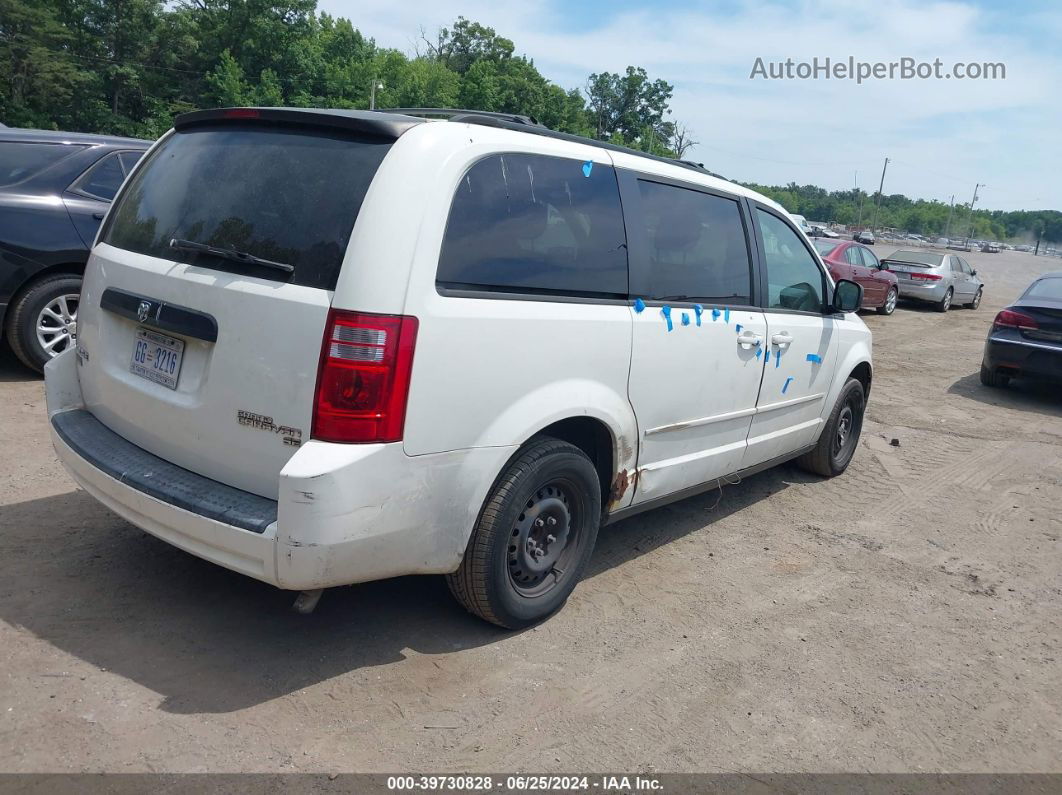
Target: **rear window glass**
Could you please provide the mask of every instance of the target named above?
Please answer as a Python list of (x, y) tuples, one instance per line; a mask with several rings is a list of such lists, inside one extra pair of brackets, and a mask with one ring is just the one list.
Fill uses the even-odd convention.
[[(100, 240), (111, 245), (139, 253), (227, 271), (325, 289), (334, 288), (349, 237), (367, 189), (391, 142), (308, 128), (282, 128), (231, 124), (176, 132), (156, 150), (123, 191)], [(255, 264), (235, 262), (210, 253), (175, 249), (169, 243), (175, 239), (243, 253), (295, 268), (291, 273)]]
[(839, 244), (838, 242), (828, 241), (816, 240), (812, 243), (822, 257), (827, 256), (837, 248)]
[(943, 255), (926, 252), (916, 251), (898, 250), (885, 259), (894, 261), (933, 267), (939, 267), (943, 261)]
[(1028, 298), (1044, 298), (1054, 300), (1062, 301), (1062, 277), (1048, 277), (1040, 279), (1033, 283), (1023, 297)]
[(694, 190), (639, 179), (642, 208), (640, 221), (644, 223), (649, 256), (650, 297), (663, 300), (702, 300), (708, 303), (726, 302), (749, 304), (751, 283), (749, 254), (738, 201)]
[(610, 165), (541, 155), (507, 154), (486, 157), (472, 166), (459, 183), (453, 200), (440, 256), (438, 279), (442, 285), (514, 292), (557, 294), (626, 296), (628, 285), (626, 238), (616, 176)]
[(23, 142), (9, 142), (0, 142), (0, 185), (10, 185), (25, 180), (66, 157), (84, 149), (79, 145)]

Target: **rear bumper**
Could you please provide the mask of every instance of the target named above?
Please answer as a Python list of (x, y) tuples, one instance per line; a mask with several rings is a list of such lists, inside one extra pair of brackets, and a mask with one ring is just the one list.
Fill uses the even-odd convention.
[(983, 363), (987, 369), (1015, 376), (1033, 377), (1048, 380), (1062, 380), (1062, 345), (1016, 338), (1017, 332), (1008, 329), (1004, 329), (989, 335), (984, 348)]
[(936, 282), (927, 284), (898, 280), (899, 297), (903, 298), (937, 302), (943, 299), (950, 285), (945, 282)]
[(458, 567), (479, 509), (495, 476), (513, 451), (509, 448), (478, 448), (425, 456), (406, 456), (401, 445), (340, 445), (311, 441), (304, 444), (279, 474), (279, 498), (276, 502), (234, 488), (173, 465), (131, 444), (83, 409), (78, 381), (76, 353), (70, 350), (47, 363), (45, 371), (52, 441), (59, 459), (79, 485), (115, 513), (145, 531), (192, 554), (276, 586), (296, 590), (335, 586), (409, 574), (450, 572)]

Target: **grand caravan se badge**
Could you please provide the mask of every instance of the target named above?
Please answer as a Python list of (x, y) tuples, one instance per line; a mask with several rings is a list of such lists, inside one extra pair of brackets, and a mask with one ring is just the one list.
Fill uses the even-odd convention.
[(269, 431), (282, 437), (283, 444), (296, 447), (301, 445), (302, 435), (301, 429), (283, 425), (277, 425), (271, 417), (244, 410), (237, 410), (238, 424), (255, 429)]

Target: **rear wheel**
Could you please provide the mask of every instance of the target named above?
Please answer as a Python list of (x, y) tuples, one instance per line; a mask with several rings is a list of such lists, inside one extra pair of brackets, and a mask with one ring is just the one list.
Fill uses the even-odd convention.
[(478, 519), (459, 569), (446, 578), (452, 594), (467, 610), (485, 620), (510, 629), (526, 627), (544, 619), (560, 608), (581, 578), (593, 549), (600, 521), (601, 487), (595, 467), (581, 449), (560, 440), (545, 438), (528, 443), (498, 479)]
[(983, 385), (995, 388), (999, 388), (1006, 387), (1010, 381), (1010, 376), (1002, 374), (995, 370), (989, 368), (982, 362), (980, 369), (980, 380)]
[(891, 287), (888, 292), (883, 305), (877, 308), (877, 313), (885, 315), (891, 315), (895, 310), (897, 303), (898, 295), (898, 291), (896, 287)]
[(16, 356), (27, 366), (40, 372), (48, 360), (76, 344), (78, 302), (81, 288), (81, 278), (71, 274), (56, 274), (44, 278), (28, 287), (14, 302), (9, 312), (6, 331), (9, 344)]
[(966, 304), (965, 305), (966, 308), (977, 310), (979, 306), (982, 298), (983, 287), (979, 289), (975, 295), (973, 301)]
[(944, 297), (939, 301), (935, 305), (936, 310), (943, 313), (947, 312), (951, 306), (953, 295), (953, 289), (949, 287)]
[(805, 470), (827, 477), (834, 477), (844, 472), (854, 455), (860, 436), (865, 408), (865, 393), (861, 382), (851, 377), (845, 384), (815, 448), (797, 459), (796, 463)]

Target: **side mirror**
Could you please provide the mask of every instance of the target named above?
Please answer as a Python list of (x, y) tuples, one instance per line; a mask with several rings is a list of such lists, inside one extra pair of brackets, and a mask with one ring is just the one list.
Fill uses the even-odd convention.
[(832, 304), (833, 311), (848, 313), (857, 311), (861, 305), (863, 294), (863, 287), (855, 282), (841, 278), (836, 284)]
[(973, 269), (975, 270), (971, 270), (971, 275), (977, 276), (977, 270)]

